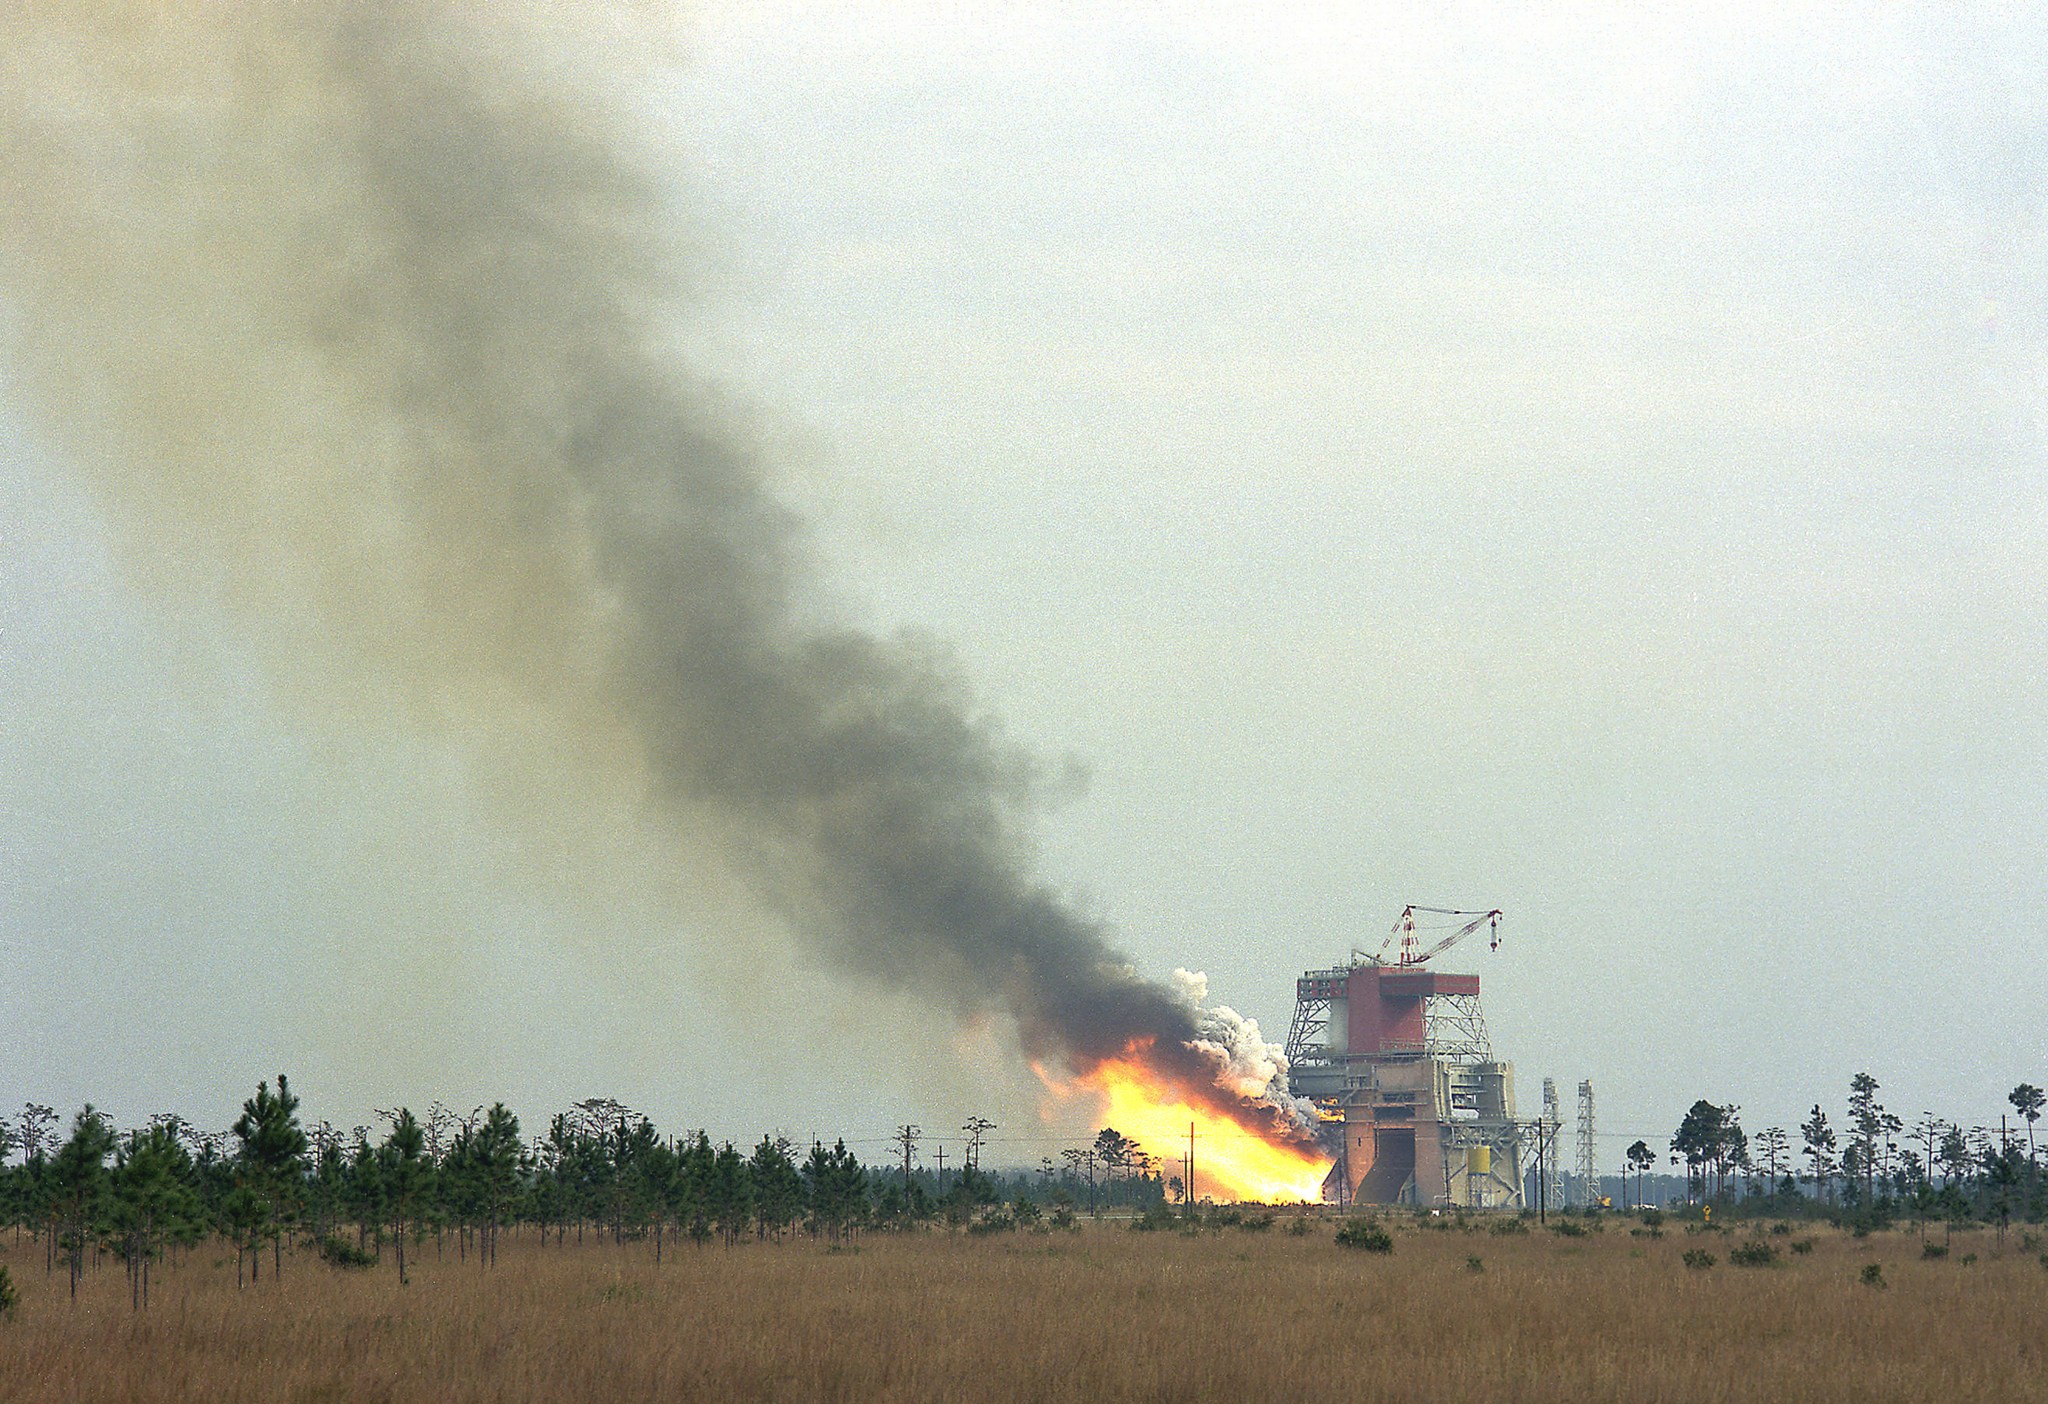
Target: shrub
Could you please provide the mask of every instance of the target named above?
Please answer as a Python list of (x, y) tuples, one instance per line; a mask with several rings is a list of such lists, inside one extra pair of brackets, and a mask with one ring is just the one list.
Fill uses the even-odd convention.
[(351, 1270), (366, 1269), (375, 1265), (379, 1259), (375, 1253), (364, 1249), (342, 1237), (330, 1234), (319, 1241), (318, 1250), (320, 1258), (331, 1266)]
[(1466, 1267), (1469, 1272), (1480, 1273), (1484, 1272), (1484, 1265), (1481, 1256), (1473, 1255), (1467, 1257)]
[(1588, 1231), (1582, 1224), (1573, 1220), (1561, 1218), (1549, 1226), (1552, 1233), (1562, 1236), (1575, 1237), (1584, 1237)]
[[(6, 1267), (0, 1265), (0, 1319), (10, 1318), (18, 1307), (18, 1292), (13, 1283)], [(2044, 1263), (2048, 1263), (2048, 1259), (2044, 1259)]]
[(1306, 1236), (1311, 1232), (1310, 1219), (1305, 1215), (1297, 1215), (1291, 1220), (1288, 1232), (1290, 1236), (1301, 1237)]
[(1342, 1246), (1357, 1248), (1370, 1253), (1387, 1254), (1393, 1252), (1393, 1241), (1390, 1234), (1375, 1221), (1368, 1219), (1351, 1219), (1340, 1227), (1335, 1237), (1335, 1242)]
[(1659, 1228), (1665, 1222), (1665, 1216), (1662, 1211), (1653, 1208), (1642, 1211), (1641, 1221), (1645, 1227), (1653, 1229)]
[(1889, 1285), (1884, 1278), (1881, 1265), (1873, 1263), (1865, 1266), (1861, 1271), (1859, 1280), (1863, 1285), (1878, 1289), (1886, 1289)]
[(1802, 1255), (1809, 1254), (1814, 1250), (1815, 1240), (1809, 1239), (1794, 1240), (1789, 1246), (1792, 1253)]
[(1791, 1225), (1786, 1221), (1777, 1221), (1770, 1226), (1769, 1233), (1773, 1236), (1788, 1236), (1791, 1232)]
[(1689, 1249), (1683, 1253), (1683, 1262), (1689, 1269), (1702, 1270), (1713, 1268), (1717, 1260), (1714, 1254), (1702, 1249)]
[(1967, 1266), (1974, 1265), (1978, 1259), (1976, 1253), (1966, 1253), (1960, 1260), (1963, 1266)]
[(1729, 1257), (1731, 1264), (1748, 1267), (1766, 1267), (1774, 1265), (1779, 1259), (1778, 1250), (1759, 1238), (1730, 1249)]
[(1922, 1253), (1923, 1259), (1937, 1259), (1947, 1257), (1949, 1248), (1944, 1244), (1927, 1243), (1923, 1245)]
[(1130, 1224), (1131, 1231), (1144, 1232), (1170, 1230), (1178, 1226), (1175, 1211), (1163, 1202), (1155, 1202), (1147, 1207), (1144, 1213)]
[(968, 1226), (968, 1234), (976, 1236), (983, 1236), (1014, 1231), (1017, 1226), (1015, 1219), (1006, 1213), (986, 1212)]
[(1528, 1227), (1524, 1220), (1518, 1217), (1498, 1220), (1490, 1226), (1489, 1233), (1498, 1236), (1509, 1236), (1528, 1233)]
[(1248, 1232), (1263, 1232), (1272, 1229), (1276, 1217), (1270, 1213), (1247, 1215), (1239, 1225), (1242, 1230)]

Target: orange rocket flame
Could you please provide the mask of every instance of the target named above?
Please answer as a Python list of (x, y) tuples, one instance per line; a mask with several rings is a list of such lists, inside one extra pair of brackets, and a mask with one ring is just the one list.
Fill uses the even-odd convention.
[(1263, 1099), (1266, 1087), (1230, 1086), (1225, 1079), (1204, 1087), (1185, 1087), (1152, 1065), (1149, 1046), (1139, 1044), (1063, 1082), (1035, 1063), (1034, 1068), (1058, 1104), (1093, 1097), (1093, 1125), (1114, 1128), (1166, 1164), (1168, 1176), (1186, 1149), (1192, 1126), (1195, 1157), (1194, 1194), (1203, 1199), (1273, 1203), (1316, 1202), (1332, 1162), (1311, 1136)]

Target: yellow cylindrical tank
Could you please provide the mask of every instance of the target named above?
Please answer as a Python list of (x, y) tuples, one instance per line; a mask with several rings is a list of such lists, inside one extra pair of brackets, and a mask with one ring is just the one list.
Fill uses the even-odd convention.
[(1478, 1176), (1488, 1175), (1491, 1171), (1491, 1146), (1470, 1146), (1467, 1151), (1467, 1166), (1468, 1174)]

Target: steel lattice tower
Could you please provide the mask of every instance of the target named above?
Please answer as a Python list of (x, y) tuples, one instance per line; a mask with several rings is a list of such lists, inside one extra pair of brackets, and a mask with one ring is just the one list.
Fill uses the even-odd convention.
[(1543, 1082), (1543, 1106), (1542, 1119), (1548, 1135), (1542, 1153), (1545, 1182), (1543, 1193), (1545, 1211), (1562, 1207), (1558, 1141), (1561, 1129), (1561, 1110), (1554, 1078), (1545, 1078)]
[(1593, 1208), (1599, 1200), (1596, 1163), (1593, 1089), (1589, 1079), (1580, 1081), (1578, 1093), (1578, 1174), (1581, 1180), (1584, 1207)]

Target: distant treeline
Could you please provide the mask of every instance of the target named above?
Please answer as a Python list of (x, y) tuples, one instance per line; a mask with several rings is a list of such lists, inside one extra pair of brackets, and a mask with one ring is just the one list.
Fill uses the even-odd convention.
[[(1602, 1190), (1617, 1205), (1687, 1200), (1776, 1215), (1818, 1212), (1857, 1225), (1876, 1226), (1898, 1218), (2038, 1222), (2048, 1215), (2048, 1181), (2035, 1140), (2035, 1126), (2048, 1099), (2040, 1088), (2023, 1081), (2007, 1096), (2014, 1112), (2000, 1127), (1972, 1126), (1926, 1114), (1910, 1125), (1887, 1110), (1878, 1097), (1881, 1085), (1867, 1072), (1853, 1076), (1839, 1122), (1817, 1102), (1799, 1127), (1797, 1148), (1788, 1130), (1774, 1125), (1751, 1134), (1741, 1126), (1739, 1106), (1696, 1100), (1669, 1141), (1668, 1161), (1684, 1178), (1651, 1174), (1660, 1153), (1640, 1139), (1626, 1151), (1627, 1174), (1600, 1182)], [(1584, 1180), (1569, 1177), (1570, 1202), (1585, 1203)]]
[[(435, 1103), (423, 1117), (407, 1109), (380, 1113), (384, 1134), (301, 1124), (298, 1098), (282, 1075), (260, 1084), (229, 1131), (210, 1135), (169, 1113), (122, 1132), (88, 1104), (61, 1130), (55, 1110), (31, 1102), (14, 1122), (0, 1120), (0, 1227), (42, 1241), (49, 1272), (66, 1263), (74, 1296), (87, 1261), (115, 1257), (128, 1268), (137, 1305), (146, 1303), (150, 1262), (218, 1234), (237, 1249), (238, 1280), (260, 1281), (267, 1249), (273, 1275), (282, 1271), (286, 1247), (307, 1241), (338, 1266), (368, 1266), (388, 1244), (404, 1281), (408, 1240), (493, 1264), (501, 1230), (519, 1227), (557, 1245), (591, 1236), (647, 1243), (658, 1259), (669, 1244), (777, 1240), (793, 1232), (839, 1239), (861, 1231), (943, 1223), (985, 1231), (1038, 1222), (1068, 1225), (1076, 1212), (1159, 1203), (1180, 1181), (1161, 1179), (1155, 1159), (1112, 1129), (1032, 1171), (985, 1172), (978, 1165), (981, 1122), (970, 1123), (969, 1161), (942, 1173), (910, 1163), (865, 1165), (841, 1142), (803, 1146), (765, 1134), (749, 1152), (697, 1132), (666, 1136), (647, 1118), (610, 1099), (590, 1099), (552, 1117), (545, 1135), (525, 1141), (519, 1120), (502, 1103), (461, 1116)], [(914, 1153), (916, 1128), (903, 1128)]]

